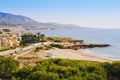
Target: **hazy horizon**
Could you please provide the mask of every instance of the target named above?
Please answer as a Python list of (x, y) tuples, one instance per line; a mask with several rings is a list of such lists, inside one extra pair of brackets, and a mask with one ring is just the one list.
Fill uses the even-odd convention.
[(37, 21), (42, 22), (55, 22), (65, 24), (73, 24), (78, 25), (82, 27), (86, 27), (103, 28), (120, 28), (120, 4), (119, 6), (120, 2), (119, 0), (33, 0), (5, 0), (0, 3), (0, 12), (11, 13), (13, 14), (26, 16), (31, 18)]

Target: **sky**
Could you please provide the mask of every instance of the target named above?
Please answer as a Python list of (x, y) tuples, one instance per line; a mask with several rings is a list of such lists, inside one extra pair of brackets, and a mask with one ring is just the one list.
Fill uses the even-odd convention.
[(19, 15), (23, 15), (31, 18), (37, 21), (42, 22), (55, 22), (65, 24), (74, 24), (78, 25), (82, 27), (87, 27), (104, 28), (120, 28), (120, 0), (0, 0), (0, 12), (11, 13)]

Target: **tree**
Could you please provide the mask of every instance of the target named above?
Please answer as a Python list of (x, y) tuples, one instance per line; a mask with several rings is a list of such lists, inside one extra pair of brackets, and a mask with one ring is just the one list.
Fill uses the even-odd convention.
[(45, 35), (43, 33), (41, 36), (42, 42), (42, 46), (43, 44)]
[(0, 56), (0, 78), (5, 79), (10, 79), (12, 76), (13, 71), (14, 71), (19, 67), (19, 63), (16, 61), (10, 58), (7, 58)]

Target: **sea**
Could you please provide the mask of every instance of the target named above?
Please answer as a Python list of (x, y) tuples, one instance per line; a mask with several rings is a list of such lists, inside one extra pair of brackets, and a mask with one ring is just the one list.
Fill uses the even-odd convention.
[(59, 30), (33, 30), (31, 31), (30, 29), (30, 32), (39, 32), (45, 34), (47, 36), (53, 36), (66, 37), (70, 37), (74, 39), (80, 40), (84, 40), (84, 41), (92, 43), (96, 43), (100, 44), (100, 43), (104, 44), (108, 44), (112, 45), (111, 47), (99, 48), (85, 49), (81, 49), (78, 51), (85, 53), (85, 54), (89, 54), (105, 58), (111, 59), (120, 60), (120, 29), (63, 29)]

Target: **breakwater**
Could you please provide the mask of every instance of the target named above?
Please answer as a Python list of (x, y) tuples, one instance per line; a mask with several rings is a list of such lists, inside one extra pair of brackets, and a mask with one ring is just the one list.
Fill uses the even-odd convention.
[(64, 49), (72, 49), (76, 50), (81, 49), (91, 48), (100, 47), (108, 47), (112, 45), (108, 44), (78, 44), (80, 45), (76, 45), (68, 46), (64, 47)]

